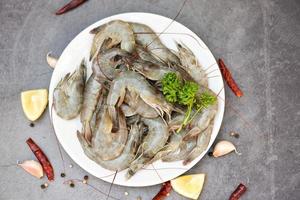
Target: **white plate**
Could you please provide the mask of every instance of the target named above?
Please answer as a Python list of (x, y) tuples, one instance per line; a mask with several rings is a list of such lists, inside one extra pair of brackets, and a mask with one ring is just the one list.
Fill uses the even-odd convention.
[[(190, 30), (178, 22), (174, 21), (171, 26), (167, 29), (166, 33), (182, 33), (180, 34), (163, 34), (159, 37), (167, 47), (176, 50), (175, 41), (182, 42), (186, 44), (194, 53), (198, 58), (201, 65), (209, 72), (209, 86), (215, 93), (219, 93), (219, 97), (224, 100), (218, 99), (218, 112), (215, 118), (214, 126), (212, 136), (207, 150), (187, 166), (183, 166), (181, 161), (168, 163), (158, 161), (140, 171), (129, 180), (125, 179), (126, 170), (118, 173), (113, 183), (125, 186), (133, 186), (137, 187), (155, 185), (172, 179), (184, 173), (196, 164), (205, 154), (214, 141), (218, 133), (223, 119), (225, 94), (223, 88), (223, 81), (215, 59), (209, 49), (199, 37)], [(52, 105), (53, 90), (59, 81), (66, 73), (74, 71), (79, 65), (82, 59), (85, 58), (88, 60), (90, 49), (92, 43), (93, 35), (89, 34), (90, 30), (100, 25), (108, 22), (112, 20), (119, 19), (127, 21), (144, 23), (152, 28), (155, 32), (161, 32), (169, 25), (172, 20), (163, 16), (147, 13), (125, 13), (112, 16), (101, 20), (88, 27), (78, 34), (67, 46), (60, 57), (52, 76), (49, 91), (49, 105)], [(76, 135), (76, 131), (81, 129), (81, 125), (79, 117), (73, 120), (67, 121), (60, 118), (53, 111), (53, 122), (55, 131), (59, 141), (64, 149), (75, 162), (85, 170), (91, 174), (108, 182), (112, 182), (114, 172), (105, 169), (91, 160), (84, 154)], [(91, 72), (91, 63), (88, 63), (88, 76)]]

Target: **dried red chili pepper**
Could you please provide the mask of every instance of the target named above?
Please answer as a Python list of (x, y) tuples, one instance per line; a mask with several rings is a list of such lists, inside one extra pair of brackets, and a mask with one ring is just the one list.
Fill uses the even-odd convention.
[(230, 200), (237, 200), (245, 193), (247, 189), (246, 186), (241, 183), (240, 183), (236, 189), (231, 195), (229, 199)]
[(229, 70), (226, 66), (222, 59), (219, 59), (218, 61), (220, 70), (226, 82), (231, 89), (234, 93), (235, 95), (239, 97), (243, 96), (243, 93), (233, 78), (230, 71)]
[(65, 13), (79, 6), (88, 0), (71, 0), (71, 1), (58, 10), (57, 10), (55, 14), (58, 15), (64, 14)]
[(43, 169), (49, 181), (55, 180), (54, 179), (54, 171), (52, 166), (47, 157), (38, 145), (30, 138), (26, 141), (26, 142), (36, 157), (39, 161), (42, 166)]
[(170, 181), (168, 181), (164, 183), (163, 184), (159, 192), (158, 193), (152, 200), (162, 200), (166, 198), (168, 195), (169, 197), (169, 194), (172, 189)]

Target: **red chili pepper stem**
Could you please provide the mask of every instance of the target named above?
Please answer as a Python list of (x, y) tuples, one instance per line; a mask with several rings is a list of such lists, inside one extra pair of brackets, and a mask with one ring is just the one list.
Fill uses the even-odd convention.
[(29, 138), (26, 142), (31, 150), (34, 154), (42, 166), (43, 169), (49, 181), (53, 181), (54, 179), (54, 171), (52, 166), (47, 157), (41, 149), (33, 140), (34, 139)]
[(233, 78), (230, 71), (229, 70), (226, 66), (222, 59), (219, 59), (218, 61), (220, 70), (228, 86), (229, 86), (236, 96), (241, 97), (243, 96), (243, 93)]

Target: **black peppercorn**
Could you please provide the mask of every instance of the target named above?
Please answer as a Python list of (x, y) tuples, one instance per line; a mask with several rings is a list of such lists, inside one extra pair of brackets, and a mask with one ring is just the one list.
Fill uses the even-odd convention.
[(39, 187), (41, 187), (41, 189), (45, 189), (47, 187), (43, 184)]
[(76, 185), (72, 182), (68, 185), (70, 185), (70, 187), (74, 188), (75, 186)]
[(210, 152), (209, 151), (208, 156), (212, 157), (210, 156), (213, 156), (213, 152)]
[(34, 127), (35, 126), (33, 122), (32, 121), (29, 125), (30, 127)]
[(85, 175), (84, 178), (84, 180), (88, 180), (89, 176), (88, 178), (88, 175)]
[(65, 173), (61, 173), (61, 177), (65, 177), (66, 176)]

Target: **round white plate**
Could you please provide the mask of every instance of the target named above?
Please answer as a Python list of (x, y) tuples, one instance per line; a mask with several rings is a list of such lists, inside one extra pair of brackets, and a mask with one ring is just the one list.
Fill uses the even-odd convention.
[[(163, 34), (159, 37), (165, 45), (169, 48), (176, 50), (175, 41), (185, 43), (194, 53), (203, 67), (209, 74), (209, 86), (216, 94), (219, 93), (218, 104), (218, 112), (215, 118), (214, 126), (212, 136), (207, 150), (196, 159), (188, 165), (183, 166), (182, 161), (167, 163), (158, 161), (141, 170), (130, 179), (126, 180), (125, 176), (126, 170), (117, 173), (113, 184), (128, 186), (133, 186), (138, 187), (159, 184), (174, 178), (184, 173), (196, 164), (205, 154), (214, 141), (218, 133), (223, 119), (225, 94), (223, 88), (223, 80), (215, 59), (209, 49), (199, 37), (190, 30), (178, 22), (174, 21), (170, 27), (166, 31), (167, 34)], [(169, 25), (172, 20), (163, 16), (147, 13), (124, 13), (105, 18), (91, 25), (78, 34), (68, 45), (63, 52), (58, 61), (51, 80), (49, 91), (49, 105), (52, 105), (53, 91), (58, 82), (68, 73), (74, 71), (79, 65), (83, 58), (88, 59), (93, 37), (88, 31), (100, 25), (116, 19), (120, 19), (125, 21), (138, 22), (143, 23), (149, 26), (156, 32), (161, 32)], [(59, 141), (64, 149), (75, 162), (85, 170), (91, 174), (108, 182), (112, 182), (115, 172), (104, 169), (86, 156), (81, 147), (76, 135), (76, 131), (82, 129), (79, 117), (75, 119), (67, 121), (60, 118), (56, 115), (54, 110), (52, 116), (54, 128)], [(88, 63), (88, 77), (91, 72), (91, 63)]]

